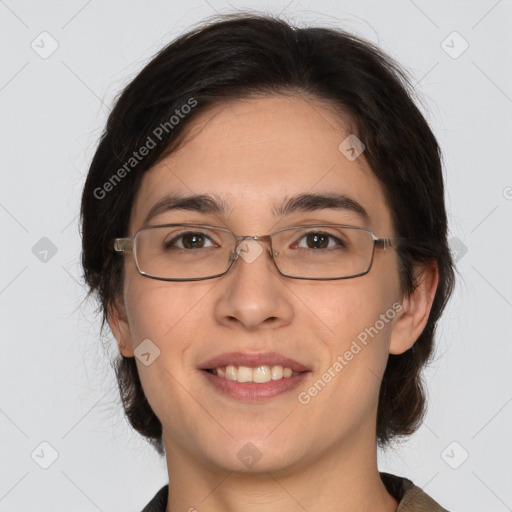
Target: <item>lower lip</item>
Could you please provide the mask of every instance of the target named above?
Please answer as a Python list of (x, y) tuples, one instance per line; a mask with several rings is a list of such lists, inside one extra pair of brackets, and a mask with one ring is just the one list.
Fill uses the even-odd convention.
[(208, 381), (219, 391), (235, 399), (253, 403), (262, 401), (293, 390), (299, 386), (304, 380), (309, 372), (303, 372), (297, 375), (277, 380), (272, 380), (266, 383), (261, 383), (247, 382), (243, 383), (216, 376), (202, 369), (202, 372)]

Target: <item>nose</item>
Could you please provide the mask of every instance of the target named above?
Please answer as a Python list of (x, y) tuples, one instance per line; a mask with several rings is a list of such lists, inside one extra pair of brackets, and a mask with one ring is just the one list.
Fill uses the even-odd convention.
[(227, 274), (222, 277), (222, 281), (216, 288), (218, 293), (215, 305), (215, 314), (218, 322), (224, 325), (243, 327), (247, 330), (252, 330), (269, 326), (276, 327), (285, 325), (290, 322), (293, 316), (293, 309), (287, 286), (283, 282), (285, 278), (279, 272), (273, 261), (268, 237), (243, 237), (231, 257), (233, 262)]

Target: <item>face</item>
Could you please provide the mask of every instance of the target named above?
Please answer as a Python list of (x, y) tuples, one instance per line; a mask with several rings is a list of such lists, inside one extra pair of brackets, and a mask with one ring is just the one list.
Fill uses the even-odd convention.
[[(161, 352), (148, 366), (135, 358), (146, 398), (162, 423), (168, 458), (201, 460), (208, 467), (232, 471), (250, 471), (244, 455), (256, 454), (255, 470), (275, 471), (310, 462), (329, 453), (348, 454), (356, 445), (374, 452), (375, 418), (380, 384), (390, 350), (398, 354), (410, 346), (414, 333), (405, 336), (397, 327), (403, 314), (395, 308), (400, 296), (396, 251), (376, 249), (372, 268), (366, 275), (346, 280), (317, 281), (292, 279), (280, 275), (269, 255), (268, 246), (262, 243), (263, 252), (251, 263), (239, 257), (226, 275), (206, 281), (168, 282), (146, 278), (138, 273), (131, 255), (125, 257), (123, 320), (111, 325), (125, 356), (131, 356), (144, 339)], [(203, 114), (190, 125), (185, 143), (145, 174), (130, 214), (130, 236), (144, 226), (171, 223), (197, 223), (225, 227), (239, 235), (264, 235), (285, 227), (311, 223), (335, 223), (369, 228), (378, 238), (395, 235), (381, 186), (365, 163), (364, 154), (352, 161), (338, 149), (349, 134), (341, 118), (325, 105), (312, 98), (278, 96), (243, 100), (216, 107)], [(219, 390), (211, 381), (223, 377), (208, 375), (202, 368), (207, 360), (232, 351), (247, 354), (277, 353), (300, 363), (308, 370), (300, 375), (297, 387), (270, 397), (252, 400), (236, 398)], [(304, 193), (345, 195), (363, 206), (369, 217), (368, 221), (350, 209), (318, 209), (275, 217), (273, 210), (286, 199)], [(168, 194), (192, 195), (209, 194), (229, 206), (224, 214), (182, 210), (162, 211), (145, 223), (145, 218), (152, 206)]]

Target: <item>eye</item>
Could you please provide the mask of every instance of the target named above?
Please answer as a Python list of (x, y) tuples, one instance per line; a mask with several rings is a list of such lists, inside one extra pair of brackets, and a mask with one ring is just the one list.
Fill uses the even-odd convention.
[[(300, 244), (300, 240), (305, 240), (307, 246), (299, 245), (300, 248), (313, 249), (329, 249), (335, 246), (345, 247), (347, 245), (338, 238), (334, 236), (327, 233), (319, 232), (309, 232), (301, 237), (297, 243)], [(329, 242), (334, 242), (333, 244)]]
[(167, 241), (164, 241), (164, 247), (167, 248), (192, 249), (198, 249), (205, 248), (205, 243), (209, 241), (212, 245), (206, 247), (213, 247), (214, 245), (211, 240), (206, 234), (199, 232), (186, 232), (178, 235)]

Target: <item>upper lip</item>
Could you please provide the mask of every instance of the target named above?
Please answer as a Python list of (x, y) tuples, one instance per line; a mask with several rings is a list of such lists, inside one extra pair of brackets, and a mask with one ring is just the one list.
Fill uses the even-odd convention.
[(259, 353), (232, 352), (221, 354), (206, 361), (200, 365), (200, 369), (204, 370), (213, 369), (218, 367), (230, 365), (239, 366), (256, 367), (265, 365), (270, 367), (280, 365), (284, 367), (288, 367), (295, 372), (302, 372), (310, 369), (293, 359), (274, 352)]

